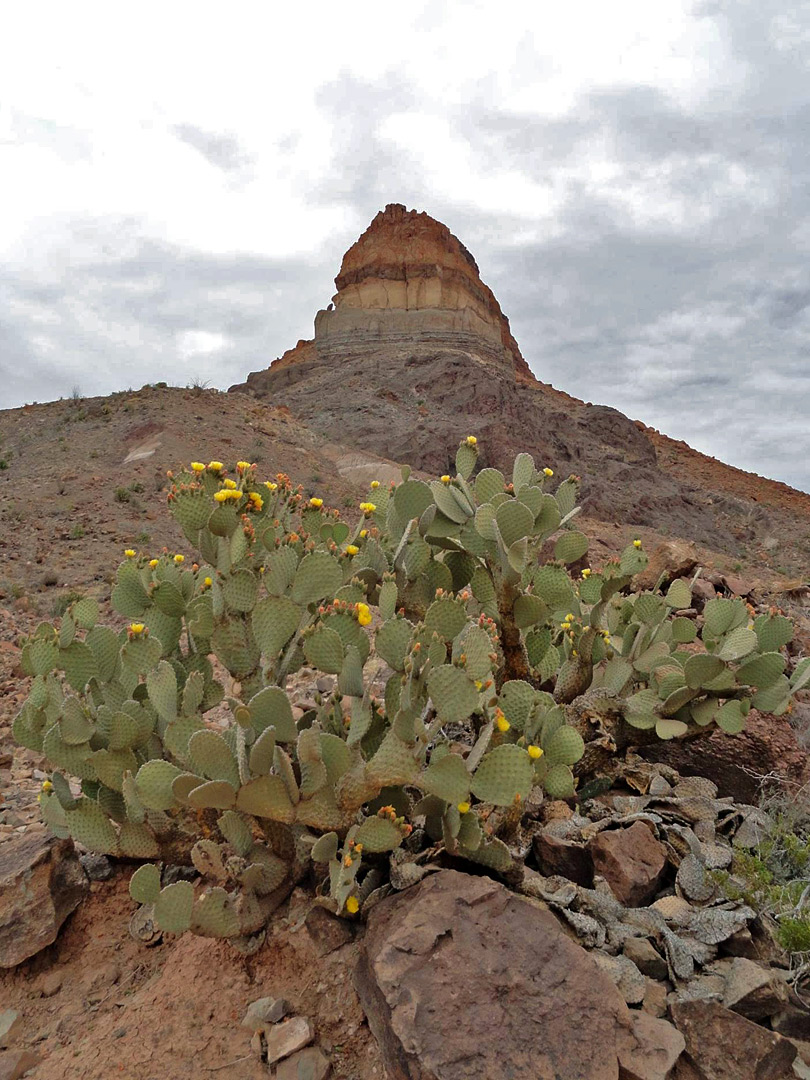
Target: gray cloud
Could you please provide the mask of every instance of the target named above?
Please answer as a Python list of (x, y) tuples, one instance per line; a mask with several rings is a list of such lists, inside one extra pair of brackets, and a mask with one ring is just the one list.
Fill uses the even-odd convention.
[[(775, 0), (704, 3), (700, 13), (719, 31), (731, 57), (728, 85), (687, 107), (654, 86), (605, 86), (581, 96), (564, 117), (528, 117), (492, 107), (488, 87), (462, 107), (448, 105), (445, 111), (482, 173), (494, 178), (506, 171), (555, 193), (560, 202), (549, 228), (527, 239), (526, 217), (504, 205), (500, 213), (483, 214), (466, 198), (465, 175), (448, 176), (439, 197), (414, 156), (383, 137), (383, 126), (392, 115), (436, 107), (423, 99), (402, 71), (372, 81), (347, 73), (320, 89), (318, 106), (331, 123), (332, 140), (306, 196), (313, 208), (338, 207), (345, 211), (346, 228), (326, 238), (316, 261), (213, 255), (143, 240), (136, 222), (82, 221), (99, 254), (60, 279), (0, 269), (0, 360), (5, 404), (68, 393), (76, 381), (89, 393), (161, 379), (183, 383), (195, 372), (223, 387), (267, 363), (311, 331), (313, 313), (328, 302), (342, 254), (380, 207), (394, 200), (425, 210), (446, 223), (471, 251), (509, 318), (523, 353), (539, 378), (587, 400), (611, 405), (717, 457), (810, 490), (810, 137), (810, 86), (806, 79), (810, 17)], [(214, 135), (186, 122), (172, 130), (217, 168), (235, 174), (247, 162), (236, 136)], [(181, 336), (193, 332), (222, 335), (222, 348), (207, 355), (184, 355)]]
[(239, 171), (248, 163), (249, 159), (242, 149), (237, 138), (230, 134), (218, 134), (206, 131), (190, 123), (181, 123), (173, 126), (172, 131), (179, 139), (197, 151), (213, 166), (227, 172)]

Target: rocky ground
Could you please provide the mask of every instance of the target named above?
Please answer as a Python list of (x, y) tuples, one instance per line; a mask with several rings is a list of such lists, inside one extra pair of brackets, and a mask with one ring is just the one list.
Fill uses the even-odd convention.
[[(621, 784), (585, 807), (551, 803), (536, 808), (526, 840), (527, 874), (518, 891), (438, 862), (418, 886), (387, 898), (374, 913), (365, 936), (311, 906), (311, 892), (299, 889), (275, 916), (266, 947), (247, 959), (222, 944), (193, 937), (135, 940), (127, 928), (134, 906), (126, 891), (131, 867), (84, 859), (90, 882), (70, 852), (45, 840), (36, 803), (44, 762), (11, 741), (11, 721), (29, 686), (19, 667), (19, 640), (79, 592), (96, 595), (109, 622), (109, 583), (124, 548), (184, 550), (162, 501), (166, 470), (186, 460), (249, 457), (269, 476), (281, 470), (337, 507), (357, 504), (371, 479), (392, 479), (399, 469), (371, 446), (352, 450), (291, 415), (281, 401), (210, 391), (148, 388), (104, 399), (25, 407), (0, 417), (0, 765), (0, 951), (13, 963), (0, 978), (0, 1079), (61, 1074), (83, 1080), (277, 1075), (281, 1080), (333, 1077), (486, 1080), (509, 1076), (643, 1080), (750, 1080), (809, 1075), (810, 1018), (789, 963), (751, 907), (724, 897), (711, 876), (768, 827), (754, 809), (764, 777), (795, 803), (808, 780), (806, 704), (780, 723), (754, 716), (747, 735), (734, 742), (726, 735), (658, 763), (634, 759)], [(713, 595), (741, 595), (762, 610), (775, 603), (799, 624), (794, 649), (810, 652), (810, 594), (797, 561), (777, 571), (773, 551), (794, 551), (788, 526), (802, 501), (768, 488), (775, 503), (766, 527), (783, 530), (774, 550), (759, 542), (732, 553), (620, 518), (583, 521), (597, 563), (639, 534), (652, 557), (644, 583), (701, 572), (692, 592), (696, 611)], [(295, 689), (301, 700), (317, 691), (304, 672)], [(708, 482), (719, 484), (725, 467), (703, 464)], [(688, 777), (703, 773), (717, 786), (690, 787)], [(282, 1047), (297, 1047), (274, 1067), (269, 1058)]]

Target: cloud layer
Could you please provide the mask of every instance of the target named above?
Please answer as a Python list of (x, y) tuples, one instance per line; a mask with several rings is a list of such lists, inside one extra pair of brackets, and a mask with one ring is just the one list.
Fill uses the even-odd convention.
[[(96, 394), (160, 379), (182, 384), (196, 377), (227, 387), (311, 333), (313, 313), (328, 302), (342, 253), (386, 201), (406, 202), (443, 220), (473, 252), (537, 377), (587, 400), (606, 403), (732, 463), (810, 489), (810, 192), (810, 15), (767, 0), (671, 5), (668, 15), (632, 0), (609, 12), (597, 5), (549, 16), (508, 0), (494, 26), (488, 5), (419, 4), (406, 25), (363, 2), (348, 24), (332, 25), (326, 3), (282, 28), (261, 24), (262, 5), (237, 6), (233, 26), (223, 28), (198, 7), (192, 35), (180, 14), (166, 25), (146, 86), (132, 56), (153, 48), (147, 35), (122, 57), (98, 56), (75, 23), (66, 25), (68, 64), (29, 72), (0, 46), (0, 169), (9, 189), (0, 217), (0, 407), (82, 391)], [(19, 15), (17, 43), (36, 30), (36, 11)], [(302, 48), (261, 47), (269, 30)]]

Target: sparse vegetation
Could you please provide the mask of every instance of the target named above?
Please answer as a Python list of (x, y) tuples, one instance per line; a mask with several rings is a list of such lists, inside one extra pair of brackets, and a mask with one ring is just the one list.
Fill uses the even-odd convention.
[[(689, 607), (691, 591), (686, 581), (634, 593), (631, 580), (648, 562), (639, 538), (602, 566), (588, 566), (588, 538), (576, 529), (578, 477), (558, 483), (527, 454), (518, 454), (509, 479), (493, 467), (477, 471), (478, 441), (470, 435), (458, 447), (454, 471), (426, 484), (403, 469), (402, 482), (386, 488), (375, 482), (348, 522), (280, 474), (263, 484), (245, 460), (229, 475), (219, 462), (195, 463), (171, 477), (169, 509), (195, 553), (149, 557), (129, 548), (117, 572), (111, 605), (131, 623), (124, 634), (99, 625), (95, 601), (75, 599), (58, 629), (43, 624), (23, 647), (22, 664), (35, 686), (13, 725), (18, 742), (45, 755), (53, 770), (40, 802), (50, 828), (96, 851), (144, 860), (189, 857), (206, 881), (201, 891), (182, 881), (162, 888), (158, 867), (144, 864), (130, 882), (133, 899), (154, 906), (153, 918), (162, 929), (226, 938), (251, 951), (280, 890), (311, 864), (323, 884), (319, 901), (334, 913), (353, 919), (386, 883), (389, 856), (410, 836), (415, 818), (426, 822), (421, 842), (508, 876), (518, 865), (517, 830), (534, 786), (553, 799), (570, 798), (629, 742), (742, 729), (750, 706), (781, 714), (810, 679), (810, 658), (789, 671), (784, 646), (792, 639), (792, 623), (776, 611), (753, 618), (742, 600), (708, 600), (699, 620), (674, 614)], [(335, 682), (296, 724), (285, 682), (304, 665)], [(230, 675), (230, 723), (222, 733), (208, 728), (205, 714), (225, 701), (225, 687), (215, 678), (214, 658)], [(538, 554), (551, 540), (554, 558), (542, 563)], [(82, 778), (81, 797), (69, 788), (68, 776)]]
[(70, 538), (73, 540), (81, 539), (85, 535), (85, 531), (82, 525), (77, 523), (72, 528), (70, 534)]

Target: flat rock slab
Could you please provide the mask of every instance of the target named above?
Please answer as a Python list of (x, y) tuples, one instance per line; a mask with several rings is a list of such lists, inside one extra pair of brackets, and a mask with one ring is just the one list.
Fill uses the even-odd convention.
[(622, 1071), (620, 1080), (668, 1080), (685, 1046), (684, 1037), (673, 1025), (664, 1020), (653, 1017), (644, 1012), (632, 1013), (632, 1026), (625, 1037), (620, 1039), (619, 1056)]
[(686, 1053), (700, 1080), (783, 1080), (794, 1077), (792, 1065), (798, 1051), (790, 1041), (748, 1020), (717, 1003), (702, 1001), (673, 1003), (671, 1010), (673, 1021), (685, 1039)]
[(354, 982), (370, 1026), (381, 1047), (390, 1080), (514, 1080), (515, 1076), (542, 1080), (619, 1080), (618, 1042), (632, 1028), (628, 1011), (613, 985), (587, 953), (569, 938), (552, 914), (516, 896), (492, 879), (443, 870), (412, 888), (383, 900), (371, 912)]
[(61, 840), (49, 835), (43, 828), (33, 827), (4, 844), (0, 880), (0, 968), (11, 968), (16, 966), (54, 942), (64, 921), (87, 894), (90, 885), (80, 864), (72, 840)]

